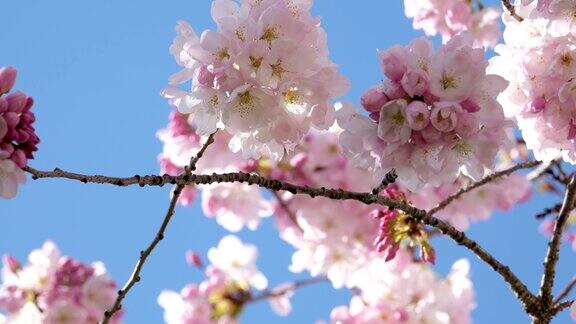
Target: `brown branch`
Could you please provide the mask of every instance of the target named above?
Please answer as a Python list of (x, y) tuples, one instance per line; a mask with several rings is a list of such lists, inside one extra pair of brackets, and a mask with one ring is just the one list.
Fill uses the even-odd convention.
[(576, 303), (576, 300), (572, 300), (568, 301), (562, 302), (555, 306), (552, 312), (553, 316), (557, 314), (567, 308), (572, 307), (570, 306), (574, 303)]
[(458, 230), (449, 224), (434, 217), (428, 214), (420, 218), (424, 223), (433, 227), (451, 238), (458, 244), (466, 247), (475, 254), (501, 276), (514, 292), (526, 311), (530, 314), (537, 312), (536, 305), (537, 299), (529, 290), (523, 282), (511, 271), (509, 267), (501, 263), (475, 241), (467, 237), (466, 234)]
[[(177, 203), (185, 184), (181, 183), (176, 185), (167, 211), (159, 228), (154, 238), (145, 250), (140, 251), (140, 255), (138, 260), (131, 275), (123, 287), (118, 291), (116, 300), (110, 309), (105, 312), (102, 324), (108, 324), (114, 314), (121, 309), (123, 300), (137, 282), (141, 280), (140, 274), (148, 258), (159, 243), (164, 239), (165, 233), (171, 219), (174, 214)], [(214, 133), (209, 136), (207, 140), (199, 151), (196, 156), (192, 157), (189, 166), (185, 168), (183, 175), (188, 177), (196, 168), (196, 164), (203, 155), (208, 146), (214, 142)]]
[(559, 256), (560, 245), (564, 229), (570, 213), (574, 207), (574, 203), (576, 199), (576, 176), (573, 176), (567, 187), (563, 203), (555, 223), (553, 234), (548, 244), (548, 249), (544, 264), (544, 273), (542, 277), (539, 295), (542, 301), (542, 305), (546, 311), (552, 306), (552, 288), (554, 283), (556, 268)]
[(273, 195), (276, 199), (279, 205), (284, 211), (292, 222), (300, 231), (300, 232), (304, 232), (303, 228), (300, 225), (298, 221), (297, 217), (288, 205), (288, 204), (283, 198), (277, 191), (270, 190)]
[[(535, 297), (508, 267), (502, 264), (475, 242), (449, 224), (436, 218), (422, 210), (403, 202), (369, 193), (363, 193), (347, 191), (340, 189), (315, 188), (295, 185), (271, 179), (267, 179), (255, 174), (238, 172), (234, 173), (203, 175), (189, 175), (176, 177), (164, 176), (154, 176), (140, 177), (140, 183), (133, 178), (119, 178), (109, 183), (116, 185), (123, 185), (127, 183), (145, 185), (161, 185), (166, 183), (187, 184), (206, 184), (226, 182), (241, 182), (262, 187), (275, 191), (287, 191), (293, 194), (305, 194), (312, 197), (321, 196), (336, 200), (355, 200), (367, 204), (378, 204), (393, 209), (401, 210), (428, 225), (435, 227), (458, 243), (468, 248), (501, 275), (521, 301), (525, 309), (534, 312)], [(46, 177), (62, 177), (76, 179), (63, 172), (55, 173), (38, 171), (30, 168), (26, 171), (33, 173), (37, 178)], [(531, 162), (500, 173), (503, 175), (525, 167), (535, 166), (539, 162)], [(92, 179), (88, 176), (79, 177), (90, 183)]]
[(446, 207), (451, 203), (465, 194), (477, 188), (487, 184), (500, 178), (511, 174), (516, 171), (523, 169), (532, 168), (541, 164), (541, 161), (529, 161), (517, 164), (509, 168), (492, 174), (485, 177), (481, 180), (474, 183), (460, 190), (454, 194), (450, 196), (441, 202), (435, 207), (431, 209), (428, 213), (428, 215), (433, 215)]
[(552, 303), (556, 304), (560, 303), (563, 299), (569, 295), (572, 290), (576, 287), (576, 276), (574, 276), (563, 289), (554, 300), (554, 302)]
[(504, 6), (508, 11), (511, 16), (517, 20), (517, 21), (522, 22), (524, 19), (516, 13), (516, 9), (512, 3), (511, 4), (510, 0), (502, 0), (502, 2)]
[(391, 169), (384, 177), (384, 178), (379, 185), (372, 190), (372, 194), (373, 194), (377, 195), (389, 185), (394, 183), (398, 177), (395, 169)]

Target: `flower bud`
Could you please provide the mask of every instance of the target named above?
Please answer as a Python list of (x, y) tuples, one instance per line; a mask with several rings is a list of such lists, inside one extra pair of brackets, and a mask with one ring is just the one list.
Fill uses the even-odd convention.
[(0, 69), (0, 95), (8, 93), (12, 88), (15, 82), (17, 74), (17, 70), (12, 67), (3, 67), (1, 68)]

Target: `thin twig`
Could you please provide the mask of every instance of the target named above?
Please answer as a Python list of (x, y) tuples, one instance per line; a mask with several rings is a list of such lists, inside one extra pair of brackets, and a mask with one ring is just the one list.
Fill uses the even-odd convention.
[[(164, 183), (193, 184), (206, 184), (226, 182), (240, 182), (255, 185), (275, 191), (287, 191), (293, 194), (305, 194), (311, 197), (321, 196), (336, 200), (355, 200), (367, 204), (378, 204), (393, 209), (401, 210), (428, 225), (435, 227), (461, 245), (465, 246), (477, 255), (498, 273), (509, 285), (526, 309), (533, 313), (534, 309), (535, 298), (526, 287), (509, 268), (497, 260), (475, 242), (449, 224), (436, 218), (422, 210), (414, 207), (404, 202), (381, 196), (365, 193), (347, 191), (340, 189), (313, 188), (306, 186), (301, 186), (285, 183), (278, 180), (267, 179), (255, 174), (237, 172), (224, 174), (198, 175), (192, 174), (188, 176), (173, 177), (167, 176), (156, 176), (140, 177), (140, 185), (159, 185)], [(30, 168), (26, 171), (33, 173), (37, 178), (46, 177), (58, 177), (71, 178), (77, 180), (83, 179), (90, 183), (91, 178), (87, 176), (71, 177), (63, 171), (56, 173), (38, 171)], [(108, 183), (120, 185), (133, 182), (134, 178), (120, 178)], [(538, 162), (532, 162), (528, 165), (536, 166)], [(523, 164), (513, 170), (528, 166)], [(100, 180), (105, 178), (96, 178)]]
[(381, 183), (376, 187), (372, 190), (372, 194), (378, 195), (379, 193), (389, 185), (394, 183), (396, 180), (398, 176), (395, 169), (392, 169), (385, 175)]
[(563, 204), (559, 203), (555, 205), (554, 206), (545, 208), (544, 210), (537, 214), (535, 216), (536, 219), (542, 219), (551, 214), (559, 212)]
[(544, 309), (548, 310), (552, 304), (552, 288), (554, 283), (556, 268), (559, 256), (560, 245), (564, 229), (570, 213), (574, 207), (574, 203), (576, 198), (576, 176), (573, 176), (568, 185), (563, 203), (555, 223), (553, 234), (548, 244), (548, 249), (544, 264), (544, 273), (542, 277), (539, 296), (541, 298)]
[(552, 312), (553, 315), (555, 315), (567, 308), (572, 307), (570, 306), (574, 303), (576, 303), (576, 300), (572, 300), (568, 301), (562, 302), (555, 306)]
[(250, 297), (249, 299), (244, 302), (245, 304), (259, 302), (257, 301), (265, 300), (271, 298), (280, 297), (291, 291), (293, 291), (299, 288), (323, 282), (328, 282), (327, 278), (323, 277), (314, 277), (312, 278), (296, 281), (290, 283), (289, 286), (283, 289), (270, 289), (263, 291), (260, 295)]
[(277, 191), (270, 190), (273, 195), (276, 199), (279, 205), (284, 211), (292, 222), (300, 231), (300, 232), (304, 232), (303, 228), (300, 225), (298, 221), (297, 217), (291, 209), (288, 204), (283, 198)]
[(568, 283), (564, 288), (558, 295), (554, 300), (553, 303), (556, 304), (560, 302), (566, 297), (567, 297), (574, 288), (575, 286), (576, 288), (576, 276), (574, 276)]
[(458, 244), (466, 247), (486, 263), (501, 276), (514, 292), (526, 311), (530, 314), (537, 312), (535, 306), (536, 302), (536, 298), (529, 290), (523, 282), (511, 271), (509, 267), (503, 264), (495, 258), (475, 241), (467, 237), (466, 234), (458, 230), (449, 224), (438, 219), (428, 214), (422, 217), (421, 219), (424, 223), (437, 229), (454, 240)]
[(481, 180), (476, 182), (460, 190), (454, 194), (450, 196), (441, 202), (435, 207), (431, 209), (428, 213), (429, 215), (433, 215), (437, 212), (445, 208), (451, 203), (466, 193), (484, 185), (494, 181), (502, 177), (509, 175), (518, 170), (523, 169), (532, 168), (541, 164), (541, 161), (530, 161), (517, 164), (509, 168), (492, 174), (487, 176)]
[(512, 3), (511, 4), (510, 0), (502, 0), (502, 2), (504, 6), (508, 11), (511, 16), (517, 20), (517, 21), (522, 22), (524, 19), (516, 13), (516, 9)]
[[(110, 309), (105, 312), (102, 324), (108, 324), (114, 314), (121, 309), (123, 300), (137, 282), (141, 280), (140, 274), (148, 258), (160, 241), (164, 240), (165, 232), (174, 213), (177, 203), (185, 184), (176, 184), (168, 209), (158, 230), (154, 238), (145, 250), (140, 251), (140, 255), (138, 260), (131, 275), (123, 287), (118, 291), (116, 300)], [(183, 175), (188, 176), (196, 169), (196, 165), (208, 146), (213, 143), (214, 134), (211, 134), (198, 153), (193, 158), (192, 156), (189, 166), (185, 170)]]

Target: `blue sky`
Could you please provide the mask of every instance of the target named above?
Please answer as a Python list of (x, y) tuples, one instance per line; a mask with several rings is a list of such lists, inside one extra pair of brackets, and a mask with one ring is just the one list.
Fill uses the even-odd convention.
[[(3, 2), (0, 65), (14, 65), (19, 71), (18, 88), (34, 97), (38, 132), (42, 140), (37, 157), (30, 165), (42, 169), (61, 168), (80, 172), (119, 175), (158, 173), (156, 157), (162, 147), (155, 137), (155, 131), (166, 124), (169, 107), (158, 94), (177, 67), (168, 52), (176, 20), (188, 20), (197, 31), (212, 27), (209, 0), (123, 1), (28, 0)], [(87, 262), (102, 260), (118, 283), (123, 283), (129, 275), (140, 250), (151, 240), (168, 204), (169, 188), (116, 188), (56, 180), (28, 181), (15, 200), (0, 202), (0, 253), (11, 252), (23, 260), (30, 250), (38, 247), (47, 239), (54, 239), (65, 253)], [(407, 43), (422, 32), (412, 30), (410, 21), (404, 17), (401, 1), (343, 1), (317, 0), (313, 11), (323, 17), (323, 24), (328, 32), (332, 59), (340, 65), (342, 73), (352, 81), (353, 87), (345, 99), (356, 103), (363, 90), (381, 79), (375, 49)], [(125, 300), (125, 323), (160, 323), (163, 311), (156, 303), (156, 297), (163, 288), (178, 290), (188, 282), (201, 280), (201, 273), (185, 265), (184, 252), (190, 248), (204, 252), (226, 233), (215, 222), (204, 217), (197, 204), (189, 209), (179, 208), (165, 239), (154, 253), (142, 274), (142, 280)], [(533, 214), (559, 198), (535, 195), (531, 202), (523, 205), (506, 214), (496, 214), (491, 221), (474, 225), (469, 233), (497, 257), (512, 268), (533, 289), (538, 288), (547, 239), (538, 234)], [(528, 321), (511, 292), (494, 272), (465, 250), (446, 239), (437, 239), (435, 243), (439, 254), (438, 271), (445, 274), (453, 262), (462, 257), (470, 258), (477, 292), (478, 307), (473, 314), (476, 323), (524, 323)], [(266, 303), (249, 306), (242, 316), (243, 323), (311, 323), (319, 319), (327, 319), (332, 307), (348, 303), (349, 295), (346, 291), (336, 291), (324, 284), (299, 290), (293, 300), (295, 313), (286, 318), (275, 317)], [(273, 284), (300, 277), (287, 271), (292, 249), (279, 238), (271, 221), (266, 221), (258, 232), (241, 232), (239, 236), (246, 242), (259, 244), (260, 250), (259, 265)], [(573, 275), (576, 254), (564, 246), (557, 282), (561, 285)], [(568, 317), (564, 315), (554, 323), (568, 323)]]

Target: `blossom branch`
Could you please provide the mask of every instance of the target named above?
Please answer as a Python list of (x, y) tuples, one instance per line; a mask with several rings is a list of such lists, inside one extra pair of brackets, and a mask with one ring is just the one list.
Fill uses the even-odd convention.
[(300, 232), (304, 232), (297, 219), (297, 217), (288, 205), (288, 204), (278, 192), (276, 191), (271, 190), (271, 192), (277, 201), (279, 205), (284, 211), (292, 222), (300, 231)]
[(563, 299), (569, 295), (572, 290), (576, 287), (576, 276), (574, 276), (568, 283), (564, 288), (558, 295), (554, 300), (554, 304), (556, 304), (560, 303)]
[[(541, 283), (539, 295), (540, 298), (545, 311), (544, 313), (549, 310), (552, 305), (552, 288), (554, 283), (557, 261), (558, 263), (560, 246), (562, 235), (564, 229), (570, 213), (574, 207), (574, 203), (576, 199), (576, 176), (573, 176), (568, 185), (563, 203), (555, 223), (553, 234), (548, 244), (548, 249), (544, 264), (544, 272)], [(544, 314), (541, 316), (545, 316), (548, 314)]]
[[(185, 184), (176, 184), (168, 209), (158, 230), (154, 238), (145, 250), (140, 251), (140, 255), (132, 273), (125, 285), (118, 292), (117, 297), (112, 307), (105, 312), (102, 324), (107, 324), (115, 313), (121, 309), (123, 300), (136, 283), (141, 280), (140, 274), (148, 258), (156, 247), (164, 238), (165, 232), (175, 212), (175, 208), (181, 193), (185, 186)], [(192, 159), (182, 175), (189, 176), (196, 168), (196, 164), (203, 155), (208, 146), (214, 142), (214, 134), (210, 135), (198, 153)]]
[[(497, 260), (476, 242), (470, 239), (463, 233), (447, 223), (432, 216), (434, 210), (427, 212), (400, 201), (389, 198), (368, 193), (351, 192), (340, 189), (314, 188), (306, 186), (299, 186), (271, 179), (267, 179), (255, 174), (239, 172), (223, 174), (199, 175), (192, 174), (177, 177), (163, 176), (153, 176), (139, 177), (140, 183), (135, 178), (118, 178), (108, 183), (115, 185), (137, 184), (144, 185), (162, 185), (166, 183), (189, 184), (206, 184), (226, 182), (241, 182), (262, 187), (275, 191), (287, 191), (293, 194), (305, 194), (312, 197), (321, 196), (336, 200), (355, 200), (367, 204), (378, 204), (393, 209), (402, 210), (416, 219), (436, 228), (459, 244), (465, 246), (491, 267), (507, 282), (527, 311), (534, 313), (535, 297), (510, 269)], [(517, 170), (538, 165), (539, 162), (534, 161), (521, 164), (483, 179), (479, 183), (484, 184), (504, 175), (509, 174)], [(80, 180), (74, 177), (68, 177), (66, 173), (60, 172), (55, 174), (50, 172), (34, 171), (30, 168), (36, 178), (64, 177)], [(80, 179), (91, 180), (89, 176), (81, 176)], [(481, 185), (473, 185), (475, 189)], [(469, 188), (466, 192), (473, 189)]]
[(553, 310), (553, 315), (555, 315), (560, 312), (567, 308), (569, 308), (572, 304), (576, 302), (576, 300), (569, 300), (571, 301), (567, 301), (559, 303)]
[(315, 277), (306, 279), (292, 282), (286, 287), (282, 289), (269, 289), (264, 291), (260, 294), (256, 296), (252, 296), (248, 298), (248, 299), (244, 301), (245, 304), (254, 303), (259, 301), (282, 296), (286, 294), (299, 288), (323, 282), (327, 282), (329, 280), (324, 277)]
[(522, 22), (524, 19), (516, 13), (516, 9), (512, 3), (511, 4), (510, 0), (502, 0), (502, 2), (504, 6), (508, 11), (511, 16), (517, 20), (517, 21)]
[(441, 202), (435, 207), (431, 209), (428, 213), (428, 215), (433, 215), (439, 211), (443, 209), (466, 193), (471, 191), (477, 188), (487, 184), (500, 178), (511, 174), (521, 169), (534, 168), (542, 163), (539, 161), (527, 161), (515, 165), (509, 168), (492, 174), (485, 177), (481, 180), (474, 183), (460, 190), (454, 194), (450, 196)]

